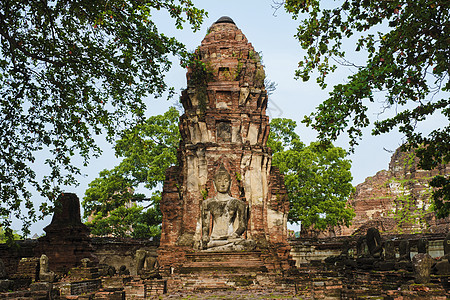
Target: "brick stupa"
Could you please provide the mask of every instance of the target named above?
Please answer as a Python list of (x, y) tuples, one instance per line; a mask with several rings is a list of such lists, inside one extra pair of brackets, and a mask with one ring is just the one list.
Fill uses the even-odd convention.
[(214, 176), (221, 167), (230, 175), (231, 182), (229, 195), (245, 203), (248, 208), (247, 227), (241, 238), (255, 243), (255, 247), (252, 253), (260, 252), (266, 254), (265, 262), (268, 269), (287, 267), (290, 247), (287, 242), (287, 217), (289, 206), (282, 176), (277, 169), (271, 165), (271, 151), (266, 145), (269, 133), (269, 119), (266, 113), (268, 97), (264, 85), (265, 73), (259, 56), (242, 32), (229, 17), (222, 17), (210, 27), (209, 31), (196, 51), (198, 61), (187, 68), (187, 89), (182, 92), (181, 101), (185, 110), (180, 119), (181, 142), (178, 151), (178, 165), (168, 169), (161, 202), (161, 210), (163, 215), (162, 232), (159, 253), (159, 260), (163, 273), (175, 272), (189, 261), (189, 256), (195, 254), (201, 255), (220, 256), (219, 252), (209, 252), (202, 249), (202, 202), (218, 194), (214, 185)]
[(95, 263), (99, 260), (93, 254), (94, 250), (91, 244), (91, 240), (89, 236), (90, 232), (87, 226), (81, 222), (80, 203), (76, 194), (70, 193), (65, 193), (60, 195), (55, 205), (55, 211), (50, 225), (44, 228), (46, 235), (39, 238), (39, 244), (35, 251), (35, 256), (39, 257), (43, 254), (48, 255), (50, 270), (57, 272), (59, 275), (66, 274), (72, 268), (81, 265), (82, 258), (88, 258)]

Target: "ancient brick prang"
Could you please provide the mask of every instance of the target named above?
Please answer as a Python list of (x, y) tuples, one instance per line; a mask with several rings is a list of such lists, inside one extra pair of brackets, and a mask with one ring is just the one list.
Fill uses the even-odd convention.
[(352, 222), (352, 226), (348, 228), (343, 227), (336, 230), (336, 235), (348, 235), (366, 232), (369, 227), (376, 227), (382, 232), (398, 232), (403, 233), (447, 231), (450, 219), (437, 220), (435, 214), (431, 210), (430, 205), (431, 189), (428, 182), (435, 176), (450, 174), (450, 164), (437, 166), (434, 170), (423, 170), (418, 167), (418, 158), (411, 152), (406, 153), (397, 148), (391, 159), (388, 170), (379, 171), (375, 176), (368, 178), (356, 187), (356, 191), (349, 201), (351, 205), (355, 210), (356, 216)]
[(268, 97), (264, 85), (265, 74), (259, 55), (230, 18), (221, 18), (211, 26), (208, 33), (196, 51), (197, 60), (187, 68), (187, 88), (183, 91), (181, 99), (185, 112), (180, 119), (181, 142), (178, 151), (178, 166), (172, 168), (167, 171), (161, 204), (163, 219), (159, 259), (163, 267), (175, 267), (184, 261), (185, 251), (201, 250), (202, 246), (202, 202), (217, 195), (213, 180), (218, 168), (223, 167), (229, 173), (231, 182), (229, 193), (231, 197), (244, 202), (248, 209), (248, 224), (241, 238), (254, 241), (259, 249), (271, 247), (269, 245), (287, 246), (287, 233), (286, 224), (289, 205), (282, 175), (271, 166), (271, 154), (266, 145), (269, 133), (269, 120), (266, 111)]

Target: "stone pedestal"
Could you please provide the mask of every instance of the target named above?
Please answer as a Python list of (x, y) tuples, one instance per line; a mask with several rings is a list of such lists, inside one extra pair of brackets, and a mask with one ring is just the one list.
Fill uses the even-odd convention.
[[(168, 288), (171, 293), (178, 292), (192, 293), (203, 292), (239, 290), (259, 290), (277, 286), (276, 287), (278, 291), (285, 291), (294, 289), (293, 285), (286, 284), (283, 280), (283, 276), (272, 271), (279, 268), (272, 259), (274, 257), (260, 251), (238, 252), (228, 252), (197, 252), (186, 254), (184, 263), (179, 269), (174, 269), (172, 274), (168, 280)], [(283, 281), (284, 287), (280, 286)]]

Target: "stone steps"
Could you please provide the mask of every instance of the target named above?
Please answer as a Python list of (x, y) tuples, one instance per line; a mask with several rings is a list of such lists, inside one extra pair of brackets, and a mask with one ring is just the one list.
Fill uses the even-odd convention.
[(231, 276), (225, 276), (225, 274), (216, 275), (206, 276), (195, 276), (197, 275), (174, 277), (168, 279), (168, 283), (170, 294), (177, 291), (190, 292), (195, 292), (224, 291), (240, 290), (243, 291), (254, 291), (263, 289), (294, 294), (296, 289), (294, 284), (282, 284), (276, 281), (274, 278), (266, 277), (262, 275), (246, 275), (242, 274)]
[(226, 266), (219, 264), (214, 265), (196, 266), (184, 266), (180, 268), (178, 272), (182, 274), (203, 273), (213, 273), (220, 272), (224, 274), (248, 273), (268, 273), (266, 266)]
[(267, 273), (267, 269), (260, 256), (261, 252), (240, 252), (236, 253), (230, 252), (199, 252), (197, 253), (187, 254), (186, 257), (187, 262), (175, 272), (181, 274), (196, 274), (210, 273), (235, 274)]
[(239, 268), (234, 270), (222, 268), (211, 271), (208, 271), (206, 266), (202, 268), (197, 268), (188, 273), (183, 273), (176, 275), (172, 275), (170, 279), (168, 279), (168, 285), (177, 286), (182, 290), (200, 291), (215, 290), (229, 290), (255, 288), (259, 286), (264, 280), (260, 280), (260, 275), (256, 275), (263, 272), (249, 272), (243, 268)]
[(187, 262), (214, 262), (235, 261), (244, 261), (242, 260), (251, 261), (261, 261), (261, 251), (250, 251), (248, 252), (202, 252), (188, 253), (185, 255)]
[(262, 288), (293, 293), (295, 292), (295, 284), (289, 283), (283, 279), (282, 275), (272, 272), (266, 267), (273, 262), (267, 261), (268, 256), (259, 251), (252, 251), (250, 252), (199, 252), (186, 254), (186, 262), (181, 267), (177, 268), (171, 276), (167, 278), (168, 282), (168, 288), (170, 292), (178, 291), (187, 292), (227, 291), (236, 290), (254, 290)]

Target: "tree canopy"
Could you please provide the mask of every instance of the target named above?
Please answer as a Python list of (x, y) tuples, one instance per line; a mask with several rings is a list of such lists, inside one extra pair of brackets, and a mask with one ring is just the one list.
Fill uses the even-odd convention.
[[(149, 95), (160, 96), (169, 88), (164, 81), (164, 74), (171, 66), (170, 55), (185, 57), (187, 52), (183, 44), (159, 31), (153, 16), (159, 9), (172, 17), (175, 27), (180, 28), (187, 22), (196, 31), (205, 17), (205, 11), (194, 7), (191, 0), (148, 0), (136, 1), (120, 0), (78, 1), (39, 1), (7, 0), (0, 3), (0, 130), (0, 224), (8, 234), (12, 215), (23, 222), (23, 232), (27, 234), (29, 225), (36, 220), (37, 209), (48, 214), (59, 192), (59, 186), (75, 183), (79, 168), (71, 162), (74, 155), (80, 155), (86, 165), (90, 157), (98, 155), (101, 151), (95, 141), (95, 135), (106, 133), (111, 140), (121, 129), (125, 129), (142, 120), (146, 106), (144, 98)], [(36, 173), (37, 155), (41, 151), (47, 158), (43, 163), (49, 168), (45, 175)], [(31, 198), (34, 189), (47, 200), (39, 208), (35, 207)]]
[(314, 142), (307, 146), (301, 142), (299, 137), (295, 132), (296, 125), (295, 121), (289, 119), (275, 118), (270, 123), (271, 129), (267, 146), (273, 150), (272, 164), (278, 167), (285, 178), (285, 184), (290, 202), (289, 221), (297, 223), (301, 222), (303, 228), (307, 229), (312, 227), (316, 229), (323, 230), (342, 225), (349, 226), (354, 214), (353, 210), (346, 202), (354, 189), (351, 183), (352, 177), (350, 170), (352, 164), (346, 157), (346, 151), (329, 143)]
[[(162, 115), (153, 116), (132, 128), (123, 132), (120, 138), (115, 144), (115, 152), (117, 157), (124, 158), (119, 165), (110, 170), (103, 170), (89, 185), (82, 203), (85, 218), (89, 220), (87, 224), (90, 228), (92, 234), (101, 236), (108, 235), (123, 237), (128, 236), (141, 238), (159, 235), (160, 231), (161, 215), (159, 208), (162, 184), (165, 178), (165, 172), (167, 168), (177, 163), (176, 153), (180, 137), (178, 126), (179, 112), (172, 107)], [(151, 198), (135, 192), (141, 183), (148, 189), (154, 189)], [(144, 200), (148, 202), (147, 206), (142, 205)]]
[[(448, 163), (450, 159), (450, 100), (449, 93), (450, 39), (449, 12), (450, 2), (429, 0), (399, 0), (387, 1), (347, 0), (330, 3), (316, 0), (288, 0), (279, 4), (296, 19), (301, 19), (296, 37), (307, 54), (299, 64), (296, 76), (307, 82), (315, 71), (318, 84), (325, 89), (327, 75), (336, 69), (337, 63), (354, 67), (354, 74), (348, 77), (346, 83), (335, 85), (326, 100), (309, 116), (303, 121), (317, 130), (319, 139), (324, 140), (334, 140), (345, 131), (350, 139), (350, 147), (352, 151), (362, 136), (362, 129), (373, 123), (372, 134), (376, 135), (389, 132), (396, 129), (405, 136), (403, 150), (416, 149), (416, 154), (420, 159), (419, 166), (425, 169), (431, 169), (442, 163)], [(433, 194), (435, 207), (440, 217), (450, 214), (450, 177), (438, 176), (431, 181), (431, 185), (438, 189)], [(394, 110), (394, 116), (382, 118), (383, 114), (374, 122), (368, 117), (368, 103), (381, 99), (383, 99), (381, 111)], [(360, 66), (349, 62), (344, 49), (351, 37), (357, 39), (354, 49), (360, 57), (366, 57), (366, 62)], [(443, 125), (425, 133), (420, 130), (420, 123), (434, 115), (438, 115), (445, 120)]]

